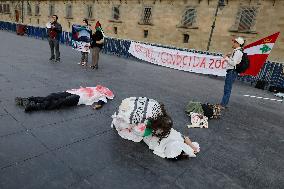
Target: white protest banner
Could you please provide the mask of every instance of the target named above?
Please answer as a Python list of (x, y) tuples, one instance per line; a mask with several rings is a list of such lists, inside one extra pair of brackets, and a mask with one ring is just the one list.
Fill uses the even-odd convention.
[(155, 64), (175, 69), (180, 70), (197, 73), (214, 75), (221, 76), (226, 76), (226, 65), (227, 63), (225, 59), (220, 56), (209, 55), (178, 50), (160, 47), (134, 42), (131, 42), (128, 52), (132, 54), (135, 57), (142, 60)]

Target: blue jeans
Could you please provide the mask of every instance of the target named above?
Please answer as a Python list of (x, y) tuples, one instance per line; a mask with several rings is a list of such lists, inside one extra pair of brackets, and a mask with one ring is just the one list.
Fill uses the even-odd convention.
[(224, 108), (229, 102), (230, 97), (232, 89), (233, 84), (235, 80), (236, 79), (238, 74), (237, 73), (235, 70), (228, 70), (226, 75), (224, 88), (224, 92), (223, 97), (221, 103), (221, 104)]

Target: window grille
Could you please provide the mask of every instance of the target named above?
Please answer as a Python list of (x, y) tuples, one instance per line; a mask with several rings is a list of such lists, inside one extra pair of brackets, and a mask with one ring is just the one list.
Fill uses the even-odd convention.
[(66, 18), (72, 18), (72, 5), (67, 5), (66, 8)]
[(91, 5), (87, 5), (87, 18), (90, 18), (88, 19), (93, 18), (93, 6)]
[(182, 19), (182, 26), (186, 27), (190, 27), (195, 23), (196, 19), (196, 9), (192, 8), (187, 8), (184, 13)]
[(253, 26), (255, 25), (255, 21), (257, 12), (257, 9), (254, 7), (240, 7), (239, 11), (238, 11), (236, 19), (236, 24), (235, 22), (236, 27), (235, 29), (239, 31), (251, 31)]
[(120, 11), (119, 6), (114, 6), (112, 9), (112, 19), (117, 20), (121, 19), (120, 18)]
[(28, 2), (27, 5), (27, 15), (31, 16), (32, 15), (32, 11), (31, 6)]
[(143, 13), (142, 20), (141, 19), (142, 24), (151, 24), (152, 12), (152, 7), (144, 7)]
[(54, 4), (50, 4), (49, 7), (49, 16), (51, 16), (55, 14), (55, 8)]
[(35, 7), (35, 14), (37, 17), (40, 13), (40, 8), (39, 4), (36, 4)]
[(7, 14), (10, 13), (10, 5), (8, 4), (3, 4), (2, 7), (2, 12)]
[(6, 6), (6, 13), (10, 13), (10, 5), (8, 3)]

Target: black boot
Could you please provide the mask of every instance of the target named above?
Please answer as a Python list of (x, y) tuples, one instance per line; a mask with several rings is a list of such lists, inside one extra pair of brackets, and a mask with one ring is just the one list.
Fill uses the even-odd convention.
[(26, 98), (16, 97), (15, 100), (16, 105), (23, 106), (25, 107), (29, 102), (30, 101)]
[(22, 98), (20, 97), (16, 97), (15, 100), (16, 105), (22, 106)]

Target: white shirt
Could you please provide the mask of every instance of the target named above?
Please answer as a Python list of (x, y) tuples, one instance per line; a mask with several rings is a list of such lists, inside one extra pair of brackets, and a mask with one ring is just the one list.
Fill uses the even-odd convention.
[(239, 47), (235, 49), (234, 50), (231, 56), (230, 57), (226, 57), (225, 60), (227, 60), (227, 65), (226, 69), (228, 70), (231, 69), (235, 69), (235, 66), (240, 63), (242, 59), (243, 53), (241, 50), (241, 47)]

